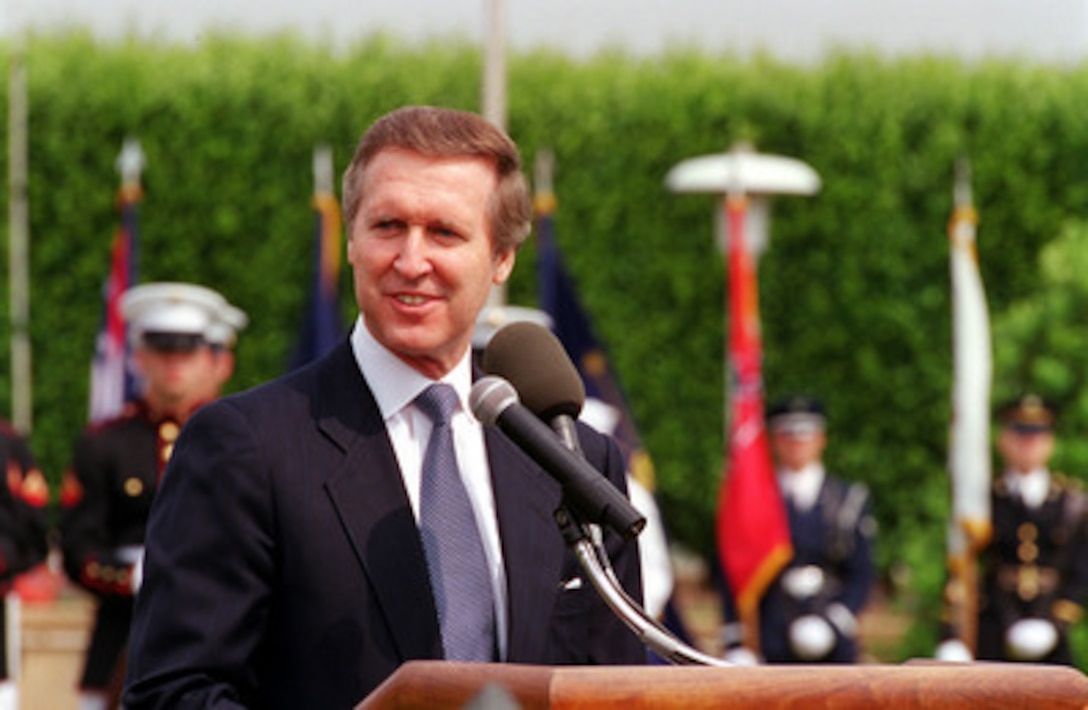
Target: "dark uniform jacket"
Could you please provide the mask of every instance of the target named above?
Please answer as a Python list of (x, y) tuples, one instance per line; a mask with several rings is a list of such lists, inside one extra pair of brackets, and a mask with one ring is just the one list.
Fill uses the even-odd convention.
[[(15, 576), (39, 564), (46, 558), (48, 550), (47, 533), (47, 506), (49, 498), (47, 482), (35, 463), (26, 440), (8, 422), (0, 422), (0, 464), (5, 475), (6, 485), (0, 487), (0, 597), (7, 594), (11, 589)], [(6, 644), (0, 643), (0, 678), (8, 678), (8, 664)], [(0, 598), (0, 640), (6, 637), (6, 619), (5, 608)]]
[(120, 417), (89, 426), (78, 439), (71, 469), (66, 473), (61, 492), (61, 534), (64, 569), (71, 580), (97, 597), (98, 603), (81, 685), (85, 689), (105, 690), (114, 682), (128, 636), (133, 600), (133, 561), (123, 550), (143, 546), (146, 523), (161, 475), (181, 427), (175, 419), (154, 418), (144, 401), (129, 403)]
[(1010, 660), (1005, 649), (1005, 632), (1016, 621), (1028, 618), (1050, 619), (1059, 629), (1059, 641), (1055, 649), (1039, 662), (1072, 664), (1067, 631), (1070, 625), (1081, 618), (1088, 595), (1088, 497), (1078, 485), (1061, 475), (1052, 475), (1047, 498), (1038, 508), (1030, 508), (1008, 490), (1003, 479), (996, 480), (992, 501), (993, 541), (979, 556), (983, 569), (977, 657), (983, 660)]
[[(153, 508), (147, 539), (146, 576), (136, 607), (125, 696), (126, 708), (352, 708), (407, 660), (442, 658), (442, 644), (421, 539), (384, 421), (346, 340), (324, 358), (275, 381), (205, 406), (187, 422)], [(561, 487), (501, 432), (489, 427), (485, 432), (508, 588), (508, 662), (538, 664), (644, 663), (647, 654), (635, 635), (609, 611), (562, 540), (552, 515), (561, 501)], [(587, 459), (622, 489), (625, 485), (622, 458), (614, 442), (582, 426), (581, 440)], [(637, 545), (605, 535), (619, 580), (636, 599), (641, 599)]]
[[(790, 625), (803, 615), (814, 614), (826, 619), (835, 631), (835, 644), (823, 662), (848, 663), (857, 661), (859, 649), (852, 629), (844, 629), (833, 608), (839, 605), (849, 611), (854, 622), (867, 602), (875, 579), (874, 542), (876, 527), (871, 510), (871, 500), (867, 487), (859, 483), (850, 483), (827, 473), (815, 503), (809, 510), (801, 510), (787, 498), (786, 503), (790, 535), (794, 554), (788, 565), (766, 590), (759, 604), (759, 630), (760, 654), (767, 663), (813, 662), (799, 657), (791, 647), (789, 636)], [(733, 596), (719, 569), (715, 578), (722, 590), (726, 620), (738, 619)], [(798, 585), (790, 583), (798, 574), (821, 580), (817, 586), (799, 594)], [(727, 645), (739, 643), (739, 638), (726, 639)]]

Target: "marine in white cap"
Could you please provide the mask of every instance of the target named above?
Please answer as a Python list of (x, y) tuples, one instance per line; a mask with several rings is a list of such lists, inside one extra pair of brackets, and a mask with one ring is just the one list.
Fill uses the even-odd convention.
[(151, 504), (180, 429), (198, 407), (216, 397), (233, 369), (232, 349), (239, 329), (246, 325), (246, 315), (213, 289), (189, 283), (160, 282), (136, 286), (122, 295), (121, 306), (133, 348), (134, 361), (143, 381), (141, 394), (115, 419), (90, 426), (81, 436), (61, 490), (62, 549), (66, 574), (76, 583), (97, 597), (98, 605), (81, 681), (81, 710), (108, 708), (122, 669), (134, 594), (140, 584), (145, 528)]

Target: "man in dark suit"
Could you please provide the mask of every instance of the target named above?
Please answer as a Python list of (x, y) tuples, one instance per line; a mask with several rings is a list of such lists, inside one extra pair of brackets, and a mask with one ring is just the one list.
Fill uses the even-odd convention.
[[(847, 481), (825, 471), (822, 455), (827, 444), (827, 418), (822, 402), (806, 395), (790, 395), (770, 405), (767, 418), (779, 487), (786, 504), (794, 557), (769, 587), (759, 603), (759, 650), (762, 660), (771, 663), (850, 663), (858, 661), (857, 617), (869, 598), (875, 575), (874, 544), (876, 528), (867, 487), (860, 483)], [(723, 631), (727, 658), (741, 663), (758, 660), (749, 649), (742, 648), (739, 624), (731, 621)], [(727, 619), (736, 619), (732, 597), (727, 588), (724, 592)]]
[[(220, 400), (197, 413), (183, 431), (153, 509), (148, 532), (145, 582), (137, 602), (125, 699), (127, 708), (176, 707), (345, 708), (356, 704), (407, 660), (448, 658), (443, 611), (451, 591), (429, 574), (430, 554), (419, 523), (432, 426), (416, 397), (438, 382), (455, 390), (457, 403), (451, 422), (458, 471), (472, 505), (473, 530), (451, 536), (483, 545), (491, 649), (483, 660), (539, 664), (643, 663), (645, 649), (595, 593), (552, 519), (562, 499), (560, 486), (499, 431), (481, 427), (466, 407), (473, 375), (470, 348), (475, 322), (493, 287), (506, 282), (530, 223), (530, 203), (516, 147), (504, 133), (474, 114), (427, 107), (408, 107), (382, 117), (365, 133), (343, 181), (348, 247), (360, 316), (349, 338), (325, 357), (278, 380)], [(579, 433), (587, 459), (621, 488), (625, 485), (622, 458), (614, 442), (583, 426)], [(607, 536), (612, 560), (624, 588), (640, 599), (637, 545)]]

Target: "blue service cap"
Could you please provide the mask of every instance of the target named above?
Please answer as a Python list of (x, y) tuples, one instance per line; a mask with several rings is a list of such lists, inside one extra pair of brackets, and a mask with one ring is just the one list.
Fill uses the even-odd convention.
[(766, 416), (769, 427), (772, 431), (791, 434), (809, 434), (822, 432), (826, 430), (827, 418), (823, 403), (817, 398), (802, 394), (792, 394), (775, 401), (768, 409)]
[(1040, 395), (1033, 393), (1026, 393), (1008, 402), (1001, 408), (1000, 419), (1002, 426), (1019, 433), (1038, 433), (1052, 431), (1056, 423), (1056, 410), (1053, 404)]

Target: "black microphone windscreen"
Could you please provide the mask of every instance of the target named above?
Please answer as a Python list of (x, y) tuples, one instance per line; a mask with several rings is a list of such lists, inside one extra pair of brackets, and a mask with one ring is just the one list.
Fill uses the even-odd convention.
[(482, 362), (485, 372), (504, 378), (516, 389), (522, 404), (543, 420), (549, 420), (556, 416), (567, 415), (576, 418), (581, 411), (585, 398), (585, 390), (581, 377), (558, 338), (547, 328), (532, 322), (520, 321), (502, 327), (493, 336), (485, 348)]

